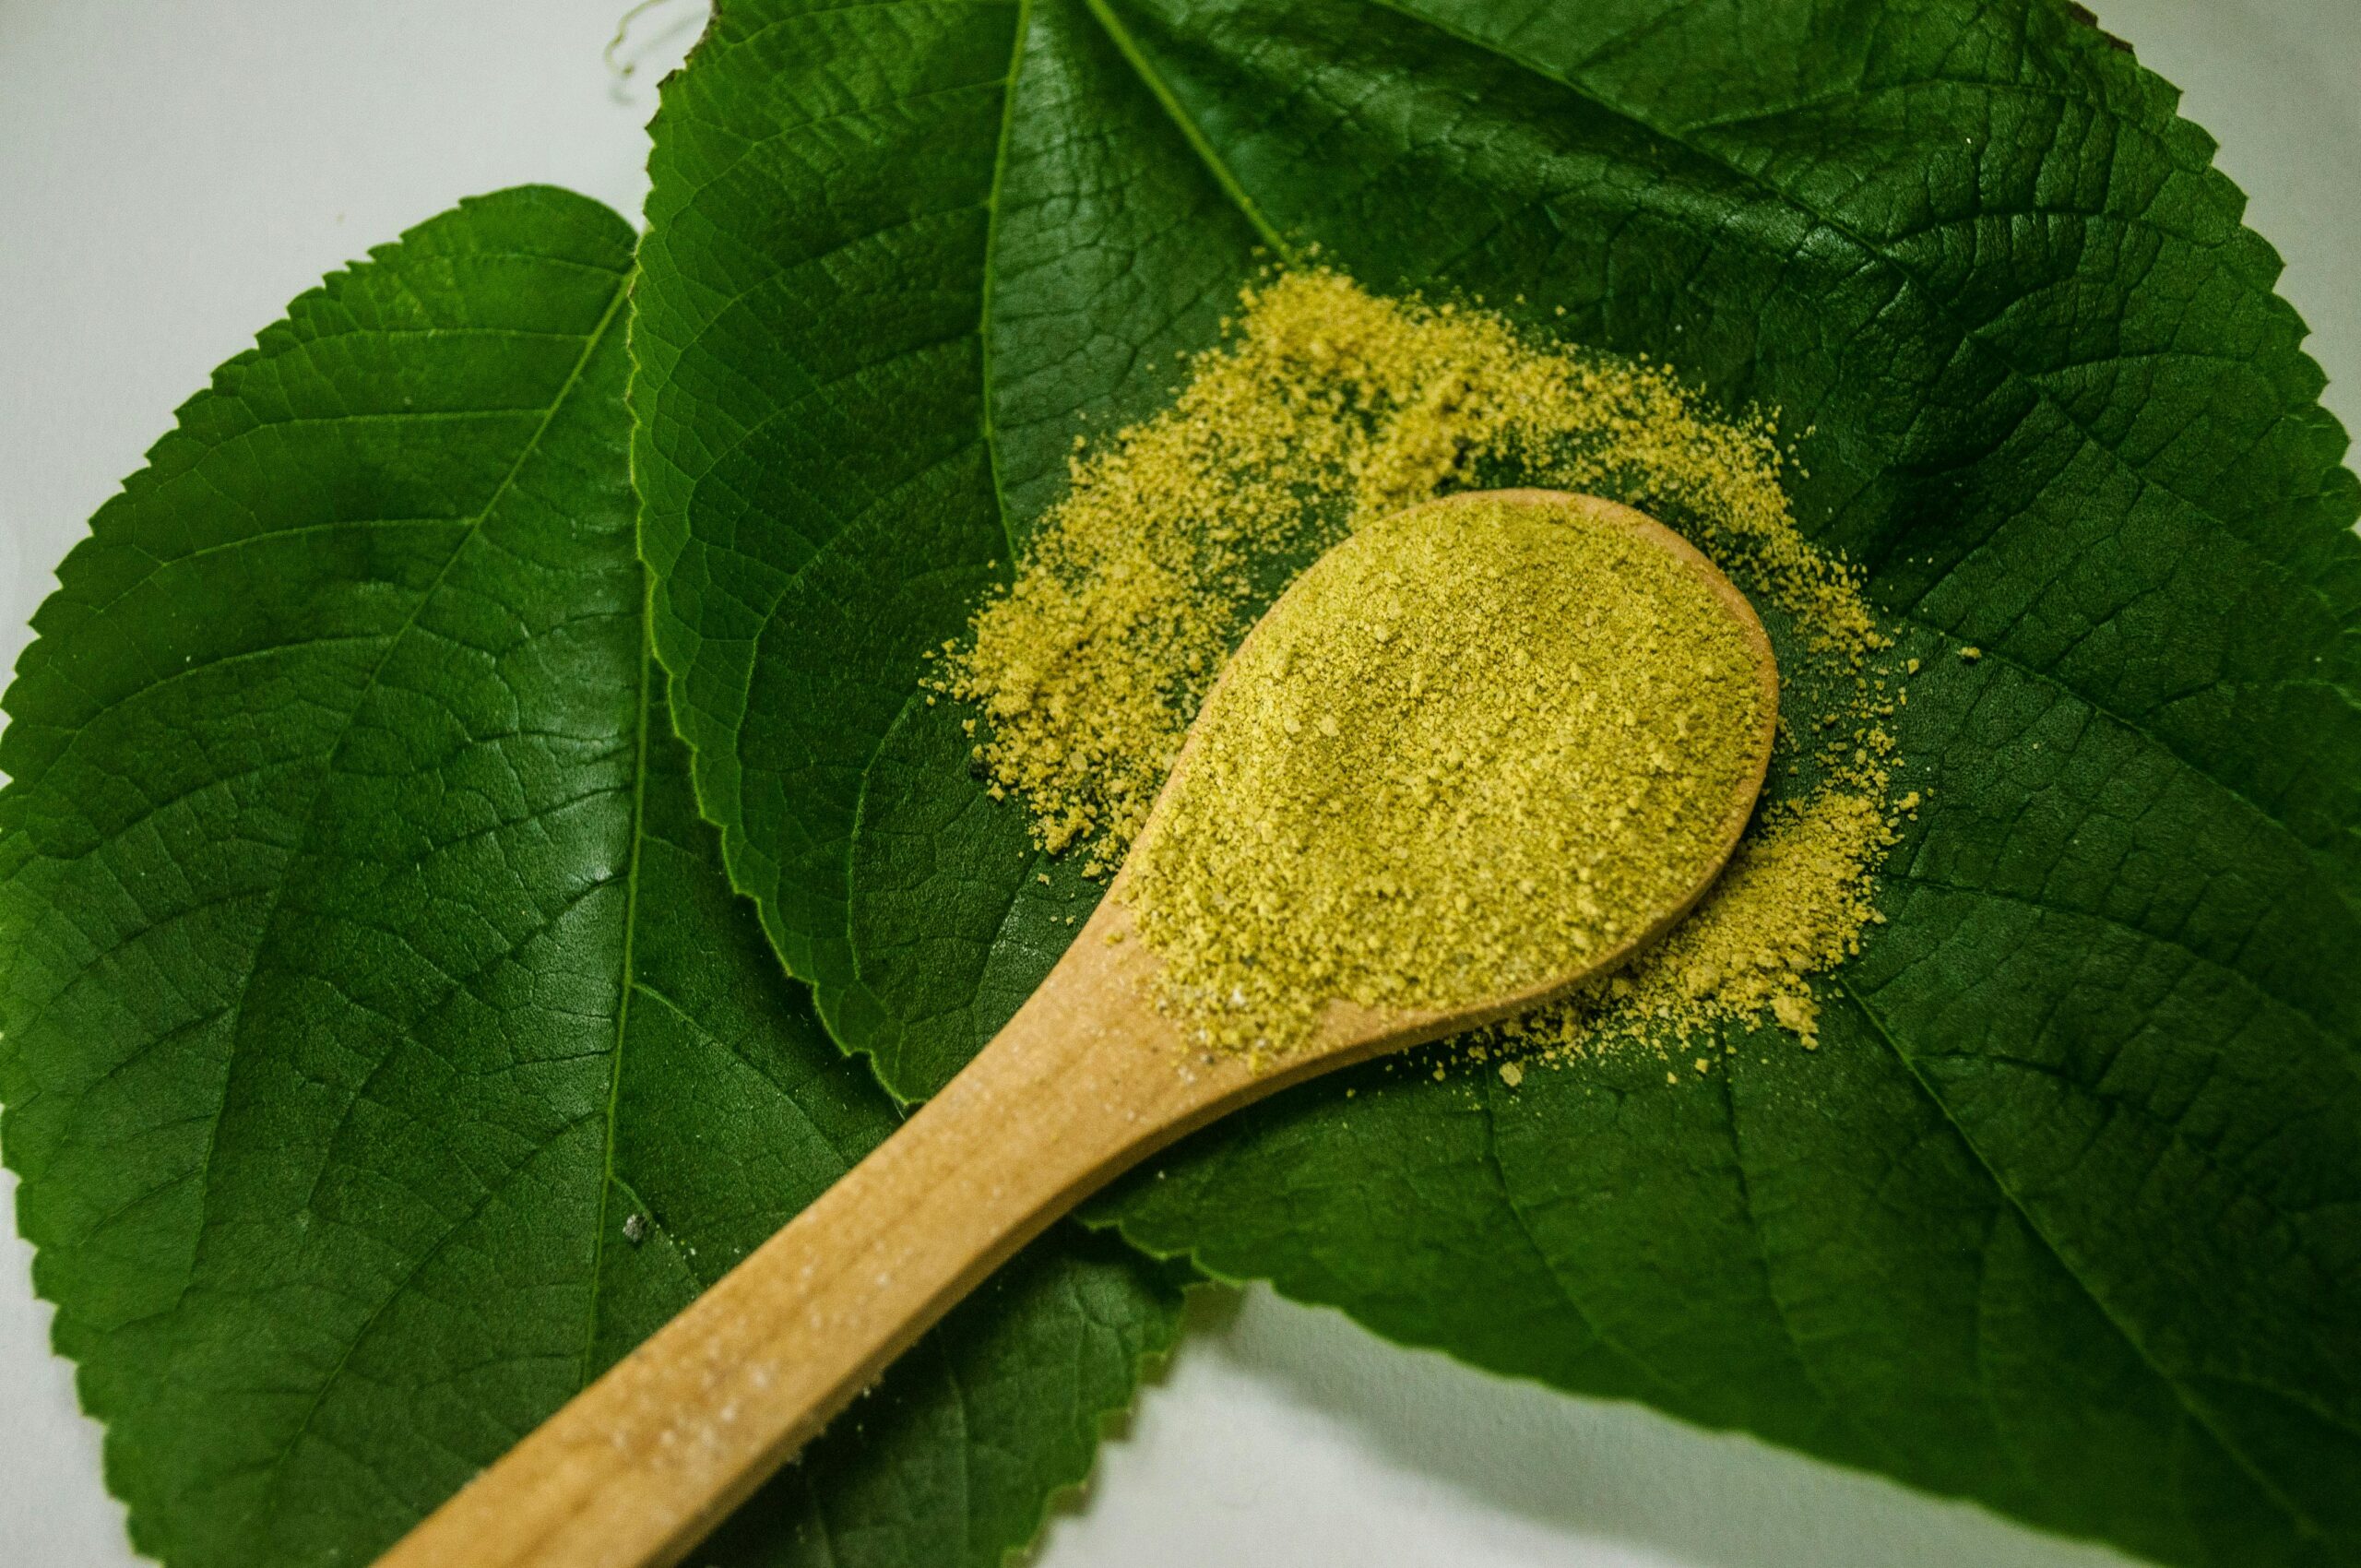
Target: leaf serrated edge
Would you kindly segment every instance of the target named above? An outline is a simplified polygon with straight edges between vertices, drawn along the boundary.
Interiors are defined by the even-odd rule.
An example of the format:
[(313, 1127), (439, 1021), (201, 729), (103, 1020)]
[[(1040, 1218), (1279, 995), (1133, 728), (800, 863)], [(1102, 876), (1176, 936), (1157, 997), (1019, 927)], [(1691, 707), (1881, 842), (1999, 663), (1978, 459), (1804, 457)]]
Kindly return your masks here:
[[(1022, 1562), (1039, 1546), (1050, 1518), (1086, 1495), (1105, 1443), (1117, 1436), (1148, 1388), (1162, 1379), (1187, 1329), (1192, 1301), (1199, 1292), (1220, 1284), (1204, 1272), (1134, 1246), (1126, 1237), (1109, 1237), (1131, 1252), (1133, 1262), (1159, 1264), (1159, 1277), (1142, 1283), (1161, 1299), (1166, 1310), (1157, 1315), (1138, 1348), (1126, 1358), (1125, 1393), (1116, 1400), (1078, 1411), (1086, 1456), (1078, 1471), (1040, 1490), (1015, 1539), (999, 1549), (998, 1561), (1005, 1567)], [(1075, 1220), (1068, 1223), (1094, 1236), (1109, 1233)], [(1077, 1298), (1076, 1312), (1087, 1320), (1088, 1312)]]
[[(91, 569), (91, 558), (111, 545), (119, 508), (163, 481), (160, 473), (182, 441), (207, 442), (192, 426), (210, 402), (242, 398), (239, 383), (247, 370), (302, 343), (294, 337), (301, 318), (339, 301), (374, 268), (397, 267), (407, 248), (424, 244), (441, 227), (493, 203), (553, 196), (614, 216), (604, 205), (556, 185), (526, 184), (466, 197), (365, 251), (362, 259), (334, 269), (289, 302), (279, 317), (255, 332), (254, 343), (216, 366), (204, 386), (173, 408), (171, 427), (147, 448), (140, 463), (92, 513), (89, 528), (56, 567), (57, 584), (32, 618), (34, 635), (21, 652), (0, 704), (9, 731), (28, 663), (49, 657), (44, 613), (68, 597), (77, 581)], [(63, 1347), (82, 1314), (44, 1281), (46, 1247), (31, 1232), (23, 1195), (24, 1183), (36, 1178), (19, 1164), (5, 1135), (7, 1123), (41, 1096), (35, 1091), (0, 1100), (0, 1163), (19, 1179), (12, 1226), (31, 1254), (30, 1272), (34, 1295), (53, 1308), (47, 1338), (51, 1352), (72, 1365), (77, 1404), (101, 1430), (101, 1472), (108, 1493), (125, 1508), (125, 1533), (136, 1550), (161, 1559), (168, 1541), (158, 1532), (153, 1505), (135, 1501), (112, 1412), (95, 1390), (91, 1367)], [(469, 517), (449, 559), (422, 590), (411, 615), (386, 636), (387, 650), (374, 666), (355, 702), (355, 712), (470, 540), (506, 494), (581, 382), (583, 371), (616, 320), (633, 274), (626, 268), (597, 323), (583, 337), (584, 348), (518, 453), (475, 516)], [(21, 830), (11, 829), (5, 807), (39, 783), (39, 776), (0, 782), (0, 884), (13, 878), (26, 864)], [(376, 1313), (372, 1315), (326, 1376), (298, 1427), (267, 1467), (275, 1471), (298, 1442)], [(0, 1029), (0, 1095), (23, 1063), (11, 1030)], [(481, 255), (518, 255), (538, 262), (576, 264), (572, 257), (484, 251)], [(331, 768), (350, 732), (350, 715), (322, 766)], [(211, 1130), (191, 1174), (200, 1175), (211, 1165)], [(14, 945), (18, 932), (12, 927), (0, 931), (0, 944)], [(243, 1009), (250, 970), (231, 1010)], [(275, 911), (284, 881), (272, 889), (268, 909)], [(132, 1320), (136, 1323), (174, 1309), (169, 1306)]]

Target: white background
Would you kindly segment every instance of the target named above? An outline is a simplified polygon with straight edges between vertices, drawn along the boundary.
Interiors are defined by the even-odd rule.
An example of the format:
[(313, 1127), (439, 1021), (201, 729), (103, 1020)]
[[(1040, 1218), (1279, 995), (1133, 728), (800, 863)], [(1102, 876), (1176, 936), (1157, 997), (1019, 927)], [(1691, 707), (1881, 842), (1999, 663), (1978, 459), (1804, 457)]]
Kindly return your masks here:
[[(645, 189), (643, 125), (658, 77), (688, 45), (702, 0), (669, 0), (635, 20), (617, 58), (641, 65), (621, 79), (601, 57), (624, 0), (0, 0), (0, 659), (11, 665), (57, 561), (187, 396), (318, 277), (466, 195), (530, 180), (569, 184), (635, 216)], [(1623, 1406), (1569, 1398), (1379, 1343), (1335, 1313), (1292, 1306), (1260, 1289), (1200, 1302), (1184, 1348), (1102, 1457), (1088, 1493), (1060, 1509), (1038, 1557), (1042, 1568), (1169, 1564), (1726, 1565), (1729, 1568), (2097, 1567), (2121, 1558), (2031, 1535), (1985, 1514)], [(2361, 408), (2361, 6), (2353, 0), (2112, 0), (2101, 19), (2187, 92), (2187, 112), (2223, 139), (2222, 164), (2252, 195), (2250, 219), (2289, 258), (2284, 289), (2316, 329), (2331, 405), (2351, 425)], [(100, 1475), (98, 1428), (76, 1413), (68, 1367), (46, 1350), (49, 1310), (29, 1293), (30, 1248), (0, 1239), (0, 1560), (99, 1568), (133, 1562)]]

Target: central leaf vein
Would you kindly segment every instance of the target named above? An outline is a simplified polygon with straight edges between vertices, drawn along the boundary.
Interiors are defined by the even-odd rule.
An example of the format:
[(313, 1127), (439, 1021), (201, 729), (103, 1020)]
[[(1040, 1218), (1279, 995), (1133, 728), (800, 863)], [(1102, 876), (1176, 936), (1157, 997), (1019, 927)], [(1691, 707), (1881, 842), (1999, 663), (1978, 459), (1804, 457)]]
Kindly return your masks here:
[(2329, 1533), (2224, 1431), (2213, 1413), (2175, 1374), (2168, 1371), (2053, 1236), (1920, 1071), (1917, 1063), (1848, 980), (1839, 973), (1832, 982), (1904, 1071), (1916, 1091), (1931, 1104), (1977, 1162), (1994, 1186), (2059, 1266), (2148, 1369), (2170, 1390), (2184, 1410), (2281, 1511), (2306, 1535), (2326, 1541)]

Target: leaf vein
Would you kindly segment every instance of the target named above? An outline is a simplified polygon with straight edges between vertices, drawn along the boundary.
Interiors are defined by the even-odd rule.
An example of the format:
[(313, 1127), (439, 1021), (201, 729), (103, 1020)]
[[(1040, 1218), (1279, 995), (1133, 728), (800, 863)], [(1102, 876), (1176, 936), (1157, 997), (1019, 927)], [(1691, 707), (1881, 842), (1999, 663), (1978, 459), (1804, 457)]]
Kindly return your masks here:
[(2220, 1429), (2213, 1414), (2158, 1360), (2142, 1338), (2126, 1324), (2109, 1301), (2072, 1262), (1936, 1090), (1883, 1021), (1842, 973), (1833, 979), (1833, 987), (1849, 1001), (1881, 1043), (1901, 1064), (1916, 1089), (1954, 1131), (1993, 1184), (2065, 1273), (2152, 1372), (2169, 1388), (2184, 1410), (2277, 1508), (2286, 1515), (2301, 1533), (2324, 1542), (2331, 1538), (2324, 1527)]

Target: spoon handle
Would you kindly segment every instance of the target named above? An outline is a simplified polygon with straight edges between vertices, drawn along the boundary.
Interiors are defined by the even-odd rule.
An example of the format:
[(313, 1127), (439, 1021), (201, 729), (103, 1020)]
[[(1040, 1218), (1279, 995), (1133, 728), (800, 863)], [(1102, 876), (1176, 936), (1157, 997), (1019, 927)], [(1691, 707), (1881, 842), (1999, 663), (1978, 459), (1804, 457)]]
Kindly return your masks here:
[(836, 1184), (694, 1301), (453, 1497), (380, 1559), (380, 1568), (629, 1568), (675, 1562), (955, 1302), (1029, 1240), (1128, 1165), (1267, 1086), (1232, 1060), (1184, 1073), (1180, 1037), (1145, 1000), (1140, 982), (1154, 963), (1136, 940), (1109, 939), (1130, 918), (1110, 897), (1019, 1014), (953, 1082)]

